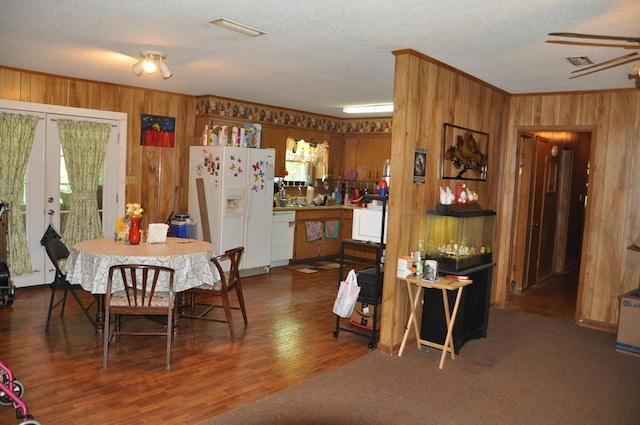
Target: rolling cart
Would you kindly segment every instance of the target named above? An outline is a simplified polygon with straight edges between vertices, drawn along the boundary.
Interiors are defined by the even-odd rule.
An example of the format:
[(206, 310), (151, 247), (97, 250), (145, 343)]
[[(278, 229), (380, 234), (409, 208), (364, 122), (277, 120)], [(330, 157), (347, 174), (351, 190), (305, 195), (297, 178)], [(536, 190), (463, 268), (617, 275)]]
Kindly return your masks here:
[(22, 383), (15, 379), (11, 371), (7, 366), (0, 362), (0, 372), (2, 376), (0, 382), (0, 404), (7, 405), (13, 405), (16, 410), (16, 415), (19, 425), (40, 425), (29, 413), (27, 406), (21, 398), (24, 393), (24, 387)]
[(382, 213), (380, 242), (370, 242), (351, 239), (346, 239), (341, 242), (340, 263), (338, 285), (346, 276), (348, 272), (345, 268), (348, 262), (350, 268), (352, 264), (361, 268), (357, 272), (358, 283), (361, 289), (358, 301), (364, 304), (373, 305), (372, 321), (370, 330), (350, 324), (343, 326), (341, 317), (336, 316), (336, 325), (333, 335), (336, 339), (341, 330), (369, 338), (368, 348), (374, 348), (378, 341), (380, 331), (378, 322), (380, 317), (380, 305), (382, 301), (383, 267), (382, 262), (385, 246), (384, 240), (387, 196), (377, 195), (365, 195), (365, 201), (377, 200), (382, 202)]

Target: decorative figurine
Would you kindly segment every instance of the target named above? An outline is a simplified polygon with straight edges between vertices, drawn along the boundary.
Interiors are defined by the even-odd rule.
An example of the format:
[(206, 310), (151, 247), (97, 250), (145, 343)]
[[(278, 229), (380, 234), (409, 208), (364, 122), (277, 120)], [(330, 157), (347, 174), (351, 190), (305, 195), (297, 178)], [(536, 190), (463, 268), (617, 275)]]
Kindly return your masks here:
[(450, 205), (454, 203), (454, 196), (451, 191), (452, 190), (448, 187), (447, 186), (446, 190), (441, 187), (439, 187), (440, 191), (440, 204), (445, 205)]

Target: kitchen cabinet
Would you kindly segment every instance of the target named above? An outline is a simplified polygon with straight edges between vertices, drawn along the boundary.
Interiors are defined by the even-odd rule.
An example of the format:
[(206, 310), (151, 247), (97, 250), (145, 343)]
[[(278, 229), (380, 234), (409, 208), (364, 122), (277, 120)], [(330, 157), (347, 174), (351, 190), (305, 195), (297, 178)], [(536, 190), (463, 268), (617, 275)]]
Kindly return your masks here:
[[(361, 134), (344, 134), (343, 172), (342, 177), (346, 176), (349, 171), (354, 170), (357, 174), (357, 180), (362, 181), (372, 181), (376, 182), (380, 180), (382, 176), (383, 167), (385, 160), (390, 158), (391, 152), (391, 133), (363, 133)], [(390, 174), (393, 175), (393, 169)]]
[[(294, 253), (293, 260), (297, 261), (327, 257), (337, 256), (340, 251), (341, 233), (335, 238), (327, 238), (324, 230), (328, 221), (338, 221), (340, 228), (342, 228), (342, 222), (343, 206), (333, 206), (331, 207), (304, 207), (296, 209), (296, 215), (294, 235)], [(323, 232), (321, 238), (316, 240), (310, 241), (307, 240), (306, 222), (318, 222), (322, 223)]]
[(343, 207), (342, 213), (341, 234), (341, 239), (351, 239), (352, 235), (353, 221), (353, 207)]
[(329, 162), (327, 172), (327, 179), (342, 179), (346, 176), (343, 172), (344, 143), (342, 134), (332, 134), (329, 143)]

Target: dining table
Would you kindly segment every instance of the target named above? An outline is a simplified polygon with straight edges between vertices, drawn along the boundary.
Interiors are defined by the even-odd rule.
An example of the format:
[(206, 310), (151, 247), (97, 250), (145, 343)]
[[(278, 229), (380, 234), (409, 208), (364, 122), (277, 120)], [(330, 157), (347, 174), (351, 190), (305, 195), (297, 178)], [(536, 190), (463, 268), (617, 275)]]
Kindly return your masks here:
[[(68, 282), (74, 285), (78, 285), (95, 296), (98, 307), (96, 315), (96, 328), (101, 332), (104, 321), (104, 296), (106, 292), (109, 269), (112, 265), (129, 264), (159, 265), (175, 269), (174, 287), (175, 293), (182, 293), (180, 298), (181, 308), (186, 307), (186, 291), (195, 287), (220, 280), (219, 273), (210, 260), (215, 256), (215, 250), (211, 243), (201, 240), (173, 237), (168, 237), (164, 243), (143, 243), (132, 245), (122, 241), (117, 241), (112, 238), (103, 238), (84, 241), (73, 245), (64, 267)], [(161, 279), (158, 283), (160, 290), (167, 290), (168, 282)], [(114, 281), (114, 291), (122, 288), (118, 286), (118, 282)]]

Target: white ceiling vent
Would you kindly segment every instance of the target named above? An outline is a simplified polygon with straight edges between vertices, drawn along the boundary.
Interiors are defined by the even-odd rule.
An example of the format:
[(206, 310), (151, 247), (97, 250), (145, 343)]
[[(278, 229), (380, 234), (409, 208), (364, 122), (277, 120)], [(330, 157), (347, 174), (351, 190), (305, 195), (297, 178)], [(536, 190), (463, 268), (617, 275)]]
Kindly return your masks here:
[(568, 57), (567, 60), (572, 64), (577, 67), (581, 66), (590, 65), (594, 63), (586, 56), (582, 56), (580, 57)]

